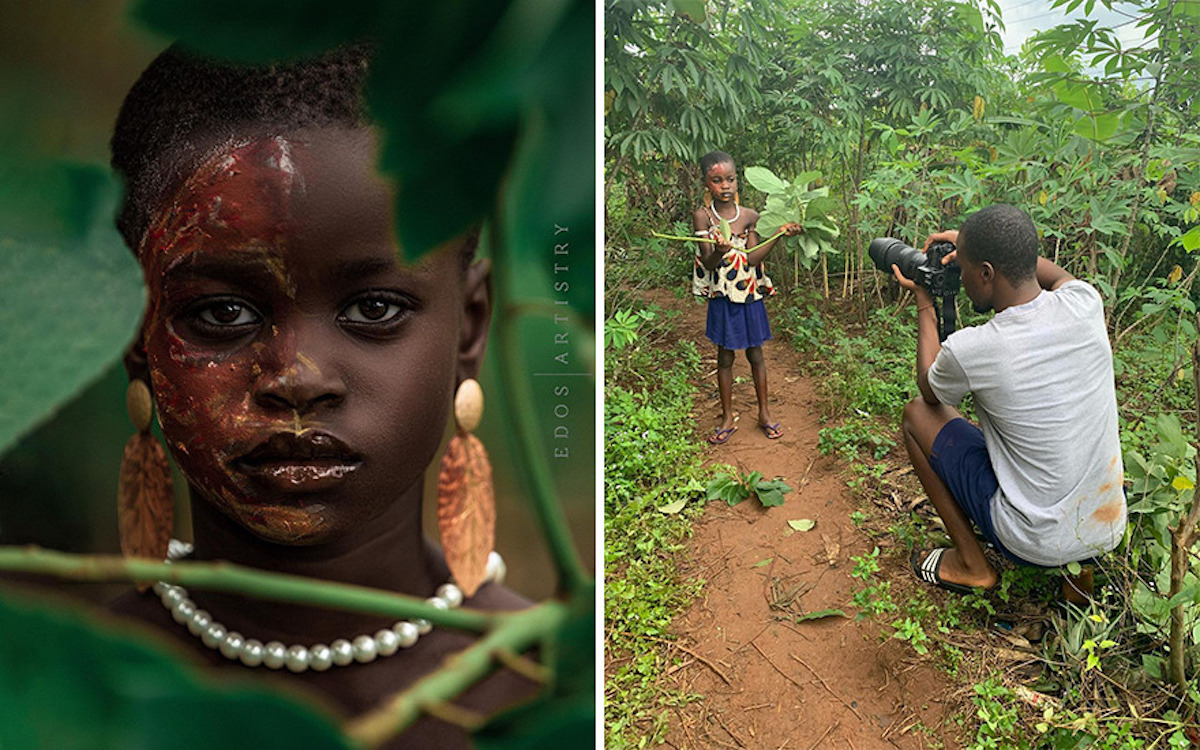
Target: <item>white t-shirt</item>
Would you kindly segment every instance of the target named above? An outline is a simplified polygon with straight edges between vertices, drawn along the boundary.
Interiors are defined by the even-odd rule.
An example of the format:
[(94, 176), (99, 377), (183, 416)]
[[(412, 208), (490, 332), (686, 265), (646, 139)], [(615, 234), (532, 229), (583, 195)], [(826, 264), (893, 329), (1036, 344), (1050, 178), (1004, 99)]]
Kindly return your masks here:
[(1023, 305), (1006, 308), (984, 325), (962, 329), (948, 337), (927, 376), (935, 396), (944, 404), (957, 405), (969, 391), (974, 394), (975, 408), (1000, 488), (990, 502), (995, 533), (1011, 552), (1029, 562), (1052, 567), (1098, 555), (1116, 547), (1127, 524), (1111, 350), (1099, 294), (1087, 283), (1073, 279)]

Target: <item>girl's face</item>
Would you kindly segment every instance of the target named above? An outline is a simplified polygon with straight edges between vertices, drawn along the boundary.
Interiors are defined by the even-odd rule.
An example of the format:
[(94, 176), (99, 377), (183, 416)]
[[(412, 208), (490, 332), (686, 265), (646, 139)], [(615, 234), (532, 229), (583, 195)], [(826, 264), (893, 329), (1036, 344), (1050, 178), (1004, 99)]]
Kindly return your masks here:
[(735, 165), (731, 162), (719, 162), (711, 167), (704, 177), (704, 185), (715, 202), (727, 203), (733, 200), (737, 192), (737, 177)]
[(176, 462), (201, 497), (262, 538), (281, 543), (312, 544), (328, 540), (373, 518), (419, 481), (439, 446), (456, 378), (475, 374), (481, 356), (488, 315), (485, 268), (461, 269), (460, 236), (413, 266), (399, 265), (391, 220), (392, 192), (374, 172), (374, 144), (369, 131), (326, 128), (304, 131), (293, 136), (256, 138), (222, 147), (186, 178), (155, 215), (140, 253), (150, 298), (142, 335), (161, 426)]

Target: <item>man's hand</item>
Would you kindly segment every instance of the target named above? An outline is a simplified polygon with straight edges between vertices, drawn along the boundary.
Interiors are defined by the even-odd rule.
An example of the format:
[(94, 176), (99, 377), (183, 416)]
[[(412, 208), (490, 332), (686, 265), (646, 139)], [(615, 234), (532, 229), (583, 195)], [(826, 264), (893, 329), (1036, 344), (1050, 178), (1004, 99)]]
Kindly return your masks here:
[(790, 237), (802, 233), (803, 229), (802, 225), (793, 222), (789, 222), (781, 227), (785, 235)]
[(933, 301), (927, 290), (920, 286), (914, 281), (903, 275), (897, 265), (893, 263), (892, 268), (893, 272), (900, 286), (905, 289), (913, 293), (919, 307), (923, 307), (927, 303), (931, 305)]
[(922, 249), (927, 255), (930, 246), (936, 242), (949, 242), (955, 245), (956, 249), (943, 257), (941, 261), (943, 265), (947, 265), (956, 259), (959, 233), (957, 230), (945, 230), (929, 235)]

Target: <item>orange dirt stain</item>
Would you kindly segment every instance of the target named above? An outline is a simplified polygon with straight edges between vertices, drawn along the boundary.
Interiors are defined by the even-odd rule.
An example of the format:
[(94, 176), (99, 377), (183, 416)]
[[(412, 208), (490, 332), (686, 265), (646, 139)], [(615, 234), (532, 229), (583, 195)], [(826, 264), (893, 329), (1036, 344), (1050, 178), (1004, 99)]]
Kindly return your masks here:
[(1101, 506), (1092, 514), (1092, 518), (1098, 522), (1111, 524), (1118, 520), (1121, 516), (1123, 508), (1123, 503), (1119, 500), (1113, 500)]

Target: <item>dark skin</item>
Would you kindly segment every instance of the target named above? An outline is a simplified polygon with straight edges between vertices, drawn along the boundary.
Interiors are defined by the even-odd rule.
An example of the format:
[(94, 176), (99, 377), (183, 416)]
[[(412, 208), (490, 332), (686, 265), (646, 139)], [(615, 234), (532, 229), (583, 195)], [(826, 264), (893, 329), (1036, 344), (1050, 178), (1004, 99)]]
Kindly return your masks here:
[[(962, 416), (957, 410), (938, 401), (929, 384), (928, 372), (940, 350), (934, 301), (925, 289), (901, 274), (897, 266), (892, 268), (901, 286), (914, 294), (918, 308), (917, 379), (921, 395), (905, 406), (902, 423), (905, 445), (917, 476), (943, 522), (954, 546), (945, 553), (940, 561), (939, 576), (947, 582), (989, 588), (995, 585), (998, 579), (996, 572), (985, 559), (983, 548), (975, 536), (969, 519), (928, 462), (935, 437), (947, 423)], [(925, 243), (925, 251), (933, 242), (946, 241), (954, 243), (957, 249), (943, 258), (943, 264), (957, 260), (962, 272), (962, 287), (978, 312), (993, 310), (998, 313), (1009, 307), (1032, 301), (1043, 290), (1054, 290), (1074, 277), (1050, 261), (1039, 257), (1035, 276), (1014, 281), (997, 272), (990, 262), (977, 263), (972, 260), (969, 247), (955, 230), (932, 234)]]
[[(456, 237), (413, 266), (398, 262), (392, 222), (392, 189), (374, 172), (375, 142), (369, 129), (321, 128), (280, 135), (250, 133), (236, 142), (219, 144), (169, 191), (139, 251), (150, 297), (139, 346), (169, 449), (189, 482), (196, 560), (225, 560), (250, 567), (390, 590), (425, 598), (450, 578), (444, 562), (421, 534), (423, 472), (439, 454), (456, 384), (479, 373), (491, 310), (486, 260), (462, 269), (462, 249), (469, 236)], [(190, 651), (226, 672), (308, 687), (349, 715), (359, 714), (438, 668), (446, 657), (472, 643), (471, 635), (436, 627), (412, 648), (372, 663), (297, 674), (245, 668), (208, 649), (173, 620), (153, 595), (129, 595), (115, 609), (152, 622)], [(250, 637), (305, 645), (372, 633), (393, 623), (390, 619), (199, 591), (192, 596), (220, 622)], [(475, 686), (459, 704), (489, 714), (533, 693), (533, 684), (504, 671)], [(424, 718), (396, 744), (403, 747), (467, 747), (462, 729)], [(498, 585), (486, 585), (463, 606), (487, 610), (518, 610), (529, 602)], [(335, 446), (317, 459), (276, 447), (280, 434)]]
[[(757, 211), (736, 205), (737, 183), (736, 166), (731, 162), (718, 162), (704, 176), (704, 185), (712, 200), (711, 206), (696, 209), (693, 216), (693, 229), (698, 232), (711, 230), (713, 221), (710, 211), (718, 217), (729, 220), (731, 236), (745, 236), (745, 248), (753, 248), (761, 243), (756, 226), (759, 216)], [(732, 393), (734, 350), (718, 347), (718, 384), (722, 409), (722, 421), (714, 435), (733, 427)], [(761, 347), (748, 347), (745, 352), (750, 365), (759, 408), (758, 423), (766, 428), (774, 423), (769, 411), (767, 377)], [(711, 271), (719, 267), (733, 246), (716, 232), (712, 234), (714, 241), (698, 243), (698, 254), (701, 265)], [(762, 263), (776, 243), (776, 238), (747, 254), (746, 266), (755, 267)], [(787, 236), (793, 236), (801, 231), (800, 224), (790, 223), (781, 228)], [(771, 436), (776, 437), (781, 433), (774, 431)]]

